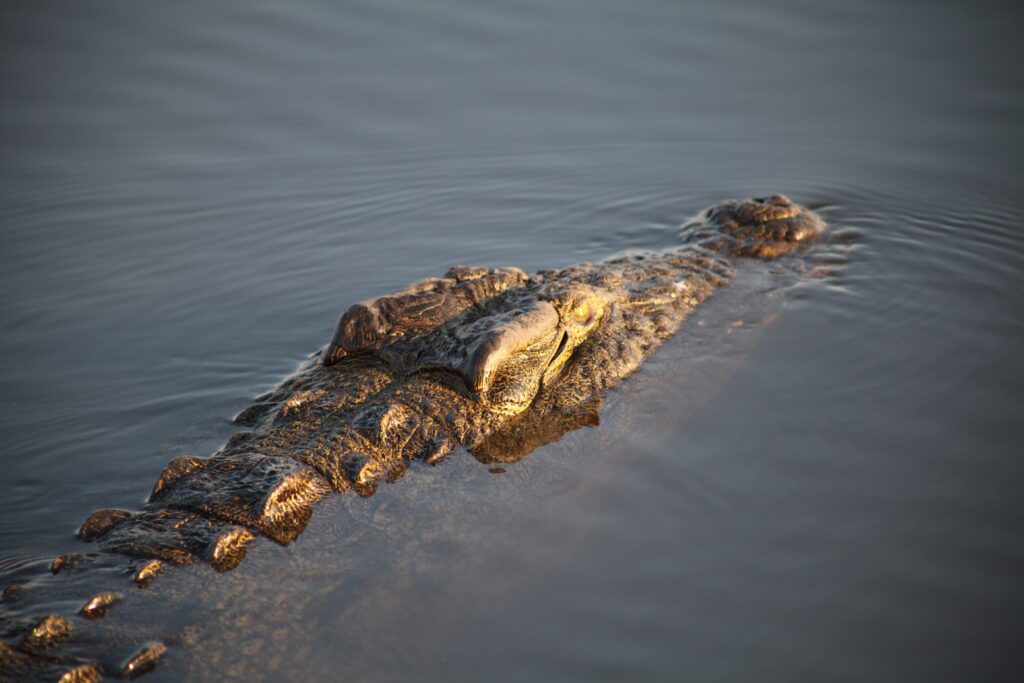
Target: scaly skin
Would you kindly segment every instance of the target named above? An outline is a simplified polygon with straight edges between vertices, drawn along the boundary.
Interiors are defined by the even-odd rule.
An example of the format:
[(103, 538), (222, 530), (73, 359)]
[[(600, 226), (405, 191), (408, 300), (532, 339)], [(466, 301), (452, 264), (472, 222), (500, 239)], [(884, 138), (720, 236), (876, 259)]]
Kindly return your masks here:
[[(822, 233), (823, 223), (811, 212), (780, 196), (723, 203), (710, 208), (684, 228), (685, 245), (666, 251), (632, 255), (528, 275), (515, 268), (454, 267), (442, 278), (421, 281), (389, 296), (353, 305), (340, 319), (330, 343), (310, 363), (237, 417), (242, 428), (211, 458), (180, 457), (170, 462), (158, 479), (146, 506), (139, 512), (105, 509), (90, 515), (79, 531), (80, 539), (98, 544), (102, 560), (67, 554), (54, 560), (53, 573), (73, 570), (82, 563), (103, 564), (118, 555), (134, 557), (134, 582), (144, 588), (169, 565), (206, 561), (218, 571), (233, 569), (244, 558), (247, 546), (258, 534), (287, 545), (305, 529), (315, 503), (332, 491), (372, 495), (381, 479), (396, 481), (418, 462), (433, 464), (460, 447), (484, 462), (510, 462), (582, 425), (595, 424), (600, 397), (638, 367), (730, 274), (729, 255), (771, 259), (787, 254)], [(77, 618), (52, 614), (32, 624), (4, 624), (0, 646), (0, 677), (92, 681), (106, 675), (133, 677), (151, 669), (167, 649), (163, 642), (150, 642), (116, 666), (74, 646), (78, 619), (100, 620), (121, 597), (114, 591), (87, 596)], [(16, 586), (5, 593), (5, 599), (17, 599)]]

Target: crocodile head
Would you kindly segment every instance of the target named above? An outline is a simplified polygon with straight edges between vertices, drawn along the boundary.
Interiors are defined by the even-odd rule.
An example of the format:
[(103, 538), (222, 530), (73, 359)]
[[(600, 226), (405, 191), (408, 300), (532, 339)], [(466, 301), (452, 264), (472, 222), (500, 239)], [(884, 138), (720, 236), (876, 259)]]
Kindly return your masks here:
[[(696, 304), (706, 293), (691, 272), (697, 257), (690, 251), (635, 254), (597, 264), (583, 264), (559, 271), (543, 271), (531, 277), (516, 268), (453, 267), (444, 277), (420, 281), (394, 294), (357, 303), (340, 317), (330, 343), (321, 354), (324, 367), (354, 356), (376, 355), (400, 375), (436, 371), (460, 377), (468, 393), (494, 413), (514, 416), (527, 408), (543, 388), (554, 383), (582, 345), (605, 327), (623, 327), (621, 338), (640, 337), (647, 349), (656, 337), (667, 335), (680, 319), (679, 311)], [(825, 226), (814, 213), (780, 195), (765, 197), (722, 202), (705, 210), (684, 230), (684, 239), (729, 254), (771, 259), (783, 255), (819, 235)], [(622, 375), (618, 369), (594, 365), (594, 374)], [(621, 354), (610, 363), (633, 367)], [(614, 314), (629, 308), (633, 314)]]

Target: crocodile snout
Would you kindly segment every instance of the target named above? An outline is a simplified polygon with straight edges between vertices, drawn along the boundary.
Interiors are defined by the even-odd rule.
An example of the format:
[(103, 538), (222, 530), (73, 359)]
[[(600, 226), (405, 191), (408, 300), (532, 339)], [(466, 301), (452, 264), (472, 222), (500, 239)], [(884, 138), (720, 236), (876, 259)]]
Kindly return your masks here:
[(812, 211), (794, 202), (784, 195), (776, 194), (767, 196), (726, 202), (707, 209), (704, 220), (707, 226), (721, 237), (718, 241), (725, 251), (740, 256), (752, 256), (765, 259), (771, 259), (789, 252), (795, 248), (818, 237), (825, 230), (824, 222)]

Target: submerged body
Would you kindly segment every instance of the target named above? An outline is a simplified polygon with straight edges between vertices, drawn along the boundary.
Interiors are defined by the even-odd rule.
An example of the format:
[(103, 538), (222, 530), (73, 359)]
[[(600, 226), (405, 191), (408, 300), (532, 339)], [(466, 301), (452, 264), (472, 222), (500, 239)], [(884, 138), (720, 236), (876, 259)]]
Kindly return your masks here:
[[(728, 256), (778, 257), (819, 235), (824, 227), (816, 215), (780, 196), (718, 204), (704, 212), (684, 230), (685, 245), (671, 250), (631, 255), (529, 275), (517, 269), (453, 268), (442, 278), (421, 281), (387, 297), (355, 304), (343, 315), (329, 344), (312, 363), (237, 417), (241, 430), (211, 458), (182, 457), (172, 461), (160, 476), (143, 511), (99, 510), (84, 523), (78, 536), (97, 543), (105, 558), (122, 555), (138, 558), (132, 568), (136, 583), (147, 586), (167, 565), (207, 560), (219, 572), (233, 568), (244, 558), (247, 545), (259, 534), (286, 545), (303, 532), (316, 502), (332, 491), (371, 495), (381, 479), (394, 482), (418, 462), (433, 464), (460, 447), (484, 462), (511, 462), (570, 430), (594, 422), (601, 395), (633, 371), (731, 274)], [(67, 645), (74, 640), (77, 619), (50, 615), (29, 625), (4, 625), (0, 650), (0, 675), (70, 676), (65, 680), (90, 680), (104, 673), (131, 676), (149, 669), (167, 649), (163, 643), (150, 643), (117, 667)], [(83, 596), (82, 619), (100, 619), (118, 598), (114, 592)], [(88, 560), (64, 555), (54, 562), (55, 573)]]

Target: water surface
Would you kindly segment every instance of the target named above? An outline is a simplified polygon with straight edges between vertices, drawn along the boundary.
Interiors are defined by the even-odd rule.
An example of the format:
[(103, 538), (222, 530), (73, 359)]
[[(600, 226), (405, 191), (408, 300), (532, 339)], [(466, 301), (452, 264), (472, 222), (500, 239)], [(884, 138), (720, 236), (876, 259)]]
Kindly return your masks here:
[(230, 418), (324, 343), (338, 314), (350, 303), (466, 262), (540, 269), (599, 258), (629, 247), (667, 246), (684, 218), (719, 198), (781, 192), (821, 210), (833, 227), (853, 236), (847, 265), (828, 278), (800, 283), (779, 306), (736, 295), (713, 300), (708, 329), (745, 319), (734, 334), (715, 336), (690, 325), (609, 401), (601, 427), (573, 433), (495, 476), (466, 456), (415, 475), (368, 500), (338, 496), (321, 505), (307, 533), (288, 549), (260, 542), (239, 570), (216, 578), (205, 568), (186, 569), (156, 589), (150, 614), (190, 633), (152, 680), (204, 679), (505, 680), (1014, 680), (1019, 674), (1024, 565), (1021, 440), (1024, 261), (1021, 148), (1024, 112), (1019, 37), (1009, 10), (985, 3), (577, 1), (495, 2), (25, 3), (0, 9), (0, 320), (0, 577), (45, 567), (55, 552), (74, 549), (73, 530), (96, 507), (136, 507), (170, 457), (215, 452), (231, 431)]

